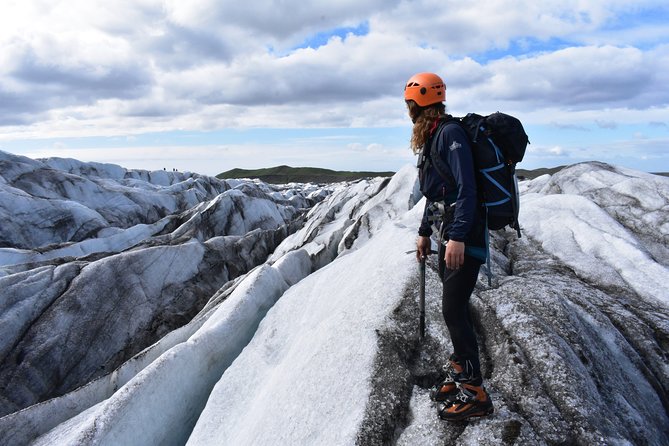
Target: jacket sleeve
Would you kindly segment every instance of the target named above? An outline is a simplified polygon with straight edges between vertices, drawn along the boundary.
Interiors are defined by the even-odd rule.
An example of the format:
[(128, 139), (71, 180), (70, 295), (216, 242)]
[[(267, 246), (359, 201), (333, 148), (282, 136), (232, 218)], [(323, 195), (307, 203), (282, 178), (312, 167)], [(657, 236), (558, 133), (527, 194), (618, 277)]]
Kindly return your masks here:
[(472, 153), (468, 138), (463, 129), (456, 124), (451, 124), (446, 126), (441, 134), (441, 140), (439, 146), (439, 154), (446, 160), (454, 179), (456, 188), (456, 197), (453, 221), (448, 232), (449, 239), (464, 242), (474, 223), (477, 203), (477, 190)]
[(419, 236), (424, 236), (428, 237), (431, 236), (432, 232), (431, 224), (429, 222), (429, 217), (431, 217), (432, 213), (430, 209), (431, 202), (427, 199), (426, 202), (420, 226), (418, 232)]

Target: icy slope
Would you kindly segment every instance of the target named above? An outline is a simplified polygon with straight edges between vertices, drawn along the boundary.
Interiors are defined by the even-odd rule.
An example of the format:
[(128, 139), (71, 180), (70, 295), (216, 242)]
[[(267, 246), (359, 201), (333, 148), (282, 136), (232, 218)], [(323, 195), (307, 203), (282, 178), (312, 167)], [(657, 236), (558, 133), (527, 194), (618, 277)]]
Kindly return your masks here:
[[(0, 221), (12, 223), (2, 225), (2, 240), (14, 240), (17, 233), (36, 244), (30, 249), (0, 247), (0, 416), (53, 397), (62, 395), (114, 370), (125, 361), (193, 318), (221, 286), (265, 261), (270, 252), (289, 234), (301, 226), (300, 217), (305, 210), (292, 206), (314, 201), (303, 196), (302, 201), (294, 199), (307, 191), (274, 190), (263, 184), (241, 182), (231, 185), (215, 179), (170, 172), (152, 173), (127, 171), (116, 166), (87, 165), (70, 160), (34, 161), (0, 152), (3, 168), (0, 173)], [(106, 221), (104, 233), (89, 233), (87, 238), (78, 242), (58, 243), (61, 239), (51, 221), (71, 221), (70, 216), (83, 208), (90, 210), (104, 208), (120, 214), (115, 197), (125, 196), (126, 189), (133, 189), (132, 195), (147, 213), (170, 202), (169, 214), (153, 223), (136, 225), (125, 229)], [(42, 178), (77, 178), (81, 188), (58, 187), (48, 190), (26, 181), (26, 172), (43, 183)], [(43, 234), (51, 234), (48, 246), (42, 246), (39, 240)], [(57, 202), (63, 208), (44, 210), (45, 203)], [(193, 207), (181, 211), (180, 205)], [(15, 205), (18, 193), (21, 205)], [(133, 210), (127, 217), (135, 219)], [(69, 170), (58, 170), (50, 164)], [(82, 173), (92, 177), (77, 177)]]
[[(13, 320), (28, 321), (47, 306), (60, 325), (51, 325), (56, 344), (69, 336), (64, 317), (73, 310), (57, 306), (58, 284), (66, 290), (70, 283), (96, 283), (98, 275), (82, 276), (82, 272), (125, 257), (134, 261), (118, 277), (147, 272), (131, 280), (156, 294), (152, 302), (190, 302), (193, 314), (159, 335), (151, 330), (156, 341), (111, 372), (98, 373), (84, 386), (0, 418), (0, 444), (280, 444), (441, 445), (562, 444), (591, 445), (668, 444), (669, 312), (666, 290), (669, 205), (669, 179), (589, 162), (522, 184), (521, 240), (511, 231), (493, 234), (492, 247), (495, 279), (491, 288), (482, 275), (471, 304), (477, 317), (484, 374), (497, 409), (492, 417), (453, 425), (439, 421), (428, 394), (452, 348), (440, 312), (440, 285), (433, 256), (428, 263), (427, 339), (418, 343), (417, 268), (411, 253), (423, 203), (418, 203), (415, 168), (408, 166), (389, 180), (376, 179), (337, 185), (324, 194), (307, 185), (302, 192), (270, 189), (258, 183), (227, 184), (243, 194), (232, 208), (268, 216), (315, 195), (323, 199), (296, 222), (237, 236), (212, 236), (212, 228), (219, 232), (243, 224), (218, 204), (228, 190), (177, 215), (159, 233), (137, 243), (131, 251), (102, 252), (80, 260), (59, 257), (36, 264), (6, 264), (3, 284), (13, 284), (12, 295), (0, 290), (3, 348), (20, 344), (26, 337)], [(13, 355), (7, 363), (8, 376), (24, 379), (23, 389), (50, 382), (49, 375), (35, 372), (38, 361)], [(175, 261), (181, 271), (159, 270), (171, 249), (178, 250)], [(96, 319), (115, 310), (84, 316), (99, 303), (92, 297), (82, 316)], [(71, 175), (92, 175), (93, 167), (80, 164)], [(145, 302), (145, 296), (130, 293), (129, 302)], [(258, 234), (272, 238), (256, 250)], [(253, 251), (256, 260), (241, 266)], [(131, 321), (144, 312), (122, 317)], [(4, 344), (5, 333), (16, 339)], [(67, 360), (54, 355), (50, 362)], [(262, 205), (251, 200), (268, 198)]]
[(83, 240), (95, 237), (102, 237), (139, 224), (151, 224), (166, 216), (182, 212), (205, 200), (211, 199), (229, 188), (227, 184), (210, 177), (174, 172), (157, 172), (129, 171), (113, 165), (81, 163), (75, 160), (59, 159), (34, 160), (0, 151), (0, 224), (3, 230), (0, 236), (0, 247), (33, 249), (49, 244)]
[(314, 444), (351, 444), (355, 441), (371, 390), (372, 365), (377, 353), (377, 329), (384, 326), (402, 300), (406, 284), (415, 272), (415, 256), (406, 252), (414, 248), (415, 223), (421, 215), (414, 212), (404, 216), (409, 227), (400, 220), (390, 221), (361, 248), (341, 257), (289, 289), (264, 319), (252, 341), (224, 374), (213, 390), (188, 444)]
[[(4, 418), (13, 428), (7, 437), (17, 442), (26, 440), (54, 424), (52, 419), (43, 420), (43, 425), (29, 433), (32, 421), (46, 413), (64, 409), (72, 416), (88, 407), (96, 398), (105, 397), (101, 403), (58, 427), (40, 441), (45, 444), (62, 443), (76, 444), (92, 441), (114, 444), (180, 444), (185, 440), (215, 381), (251, 338), (258, 323), (267, 310), (288, 286), (297, 282), (312, 271), (313, 263), (324, 261), (322, 256), (309, 257), (307, 251), (330, 252), (333, 245), (335, 252), (347, 227), (352, 226), (356, 212), (350, 209), (361, 208), (360, 197), (375, 199), (379, 203), (372, 208), (384, 208), (388, 216), (396, 212), (392, 207), (398, 193), (405, 209), (410, 205), (414, 193), (415, 173), (410, 167), (403, 176), (398, 174), (396, 181), (401, 185), (400, 189), (379, 179), (368, 182), (359, 182), (356, 189), (343, 188), (341, 193), (334, 194), (318, 207), (328, 209), (341, 209), (339, 215), (333, 212), (333, 220), (325, 232), (330, 234), (322, 250), (319, 242), (293, 238), (290, 243), (301, 243), (306, 249), (291, 250), (271, 265), (267, 264), (229, 285), (212, 297), (210, 303), (195, 320), (206, 319), (205, 323), (197, 322), (199, 328), (181, 333), (181, 342), (172, 340), (173, 347), (165, 351), (123, 387), (106, 399), (103, 384), (95, 383), (78, 391), (79, 397), (71, 398), (67, 395)], [(136, 370), (139, 358), (121, 367), (119, 374), (126, 374), (127, 367)], [(77, 406), (74, 411), (67, 402), (73, 400)], [(331, 233), (332, 226), (340, 227)]]

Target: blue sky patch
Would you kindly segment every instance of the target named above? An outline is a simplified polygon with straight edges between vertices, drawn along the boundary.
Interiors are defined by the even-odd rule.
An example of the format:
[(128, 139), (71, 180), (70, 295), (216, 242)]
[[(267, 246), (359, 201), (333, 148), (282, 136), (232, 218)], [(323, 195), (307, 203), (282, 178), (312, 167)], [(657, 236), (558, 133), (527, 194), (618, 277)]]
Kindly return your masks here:
[(363, 36), (369, 34), (369, 22), (365, 21), (355, 27), (342, 27), (317, 33), (306, 38), (301, 44), (297, 45), (294, 49), (303, 48), (311, 48), (315, 49), (320, 47), (326, 45), (330, 38), (337, 36), (343, 39), (345, 39), (347, 35), (352, 34), (356, 36)]
[(563, 39), (553, 38), (546, 40), (542, 40), (535, 38), (528, 37), (511, 41), (508, 47), (502, 48), (493, 48), (487, 51), (480, 53), (470, 54), (470, 57), (478, 63), (483, 64), (506, 57), (511, 57), (520, 58), (533, 55), (540, 53), (558, 51), (567, 48), (578, 46), (575, 42), (571, 42)]
[(652, 8), (646, 9), (640, 9), (634, 8), (630, 11), (621, 13), (613, 18), (613, 20), (603, 26), (602, 30), (624, 30), (636, 27), (647, 27), (653, 25), (666, 25), (669, 21), (669, 5), (660, 7), (657, 5)]

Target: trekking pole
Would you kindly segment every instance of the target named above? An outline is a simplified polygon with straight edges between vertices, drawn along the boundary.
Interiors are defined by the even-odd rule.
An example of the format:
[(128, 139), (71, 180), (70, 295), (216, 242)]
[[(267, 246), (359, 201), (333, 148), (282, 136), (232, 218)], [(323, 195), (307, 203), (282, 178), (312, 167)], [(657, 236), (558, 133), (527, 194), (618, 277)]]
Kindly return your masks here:
[(423, 340), (425, 336), (425, 277), (426, 257), (421, 255), (420, 264), (420, 270), (419, 293), (419, 309), (420, 313), (419, 326), (419, 340)]

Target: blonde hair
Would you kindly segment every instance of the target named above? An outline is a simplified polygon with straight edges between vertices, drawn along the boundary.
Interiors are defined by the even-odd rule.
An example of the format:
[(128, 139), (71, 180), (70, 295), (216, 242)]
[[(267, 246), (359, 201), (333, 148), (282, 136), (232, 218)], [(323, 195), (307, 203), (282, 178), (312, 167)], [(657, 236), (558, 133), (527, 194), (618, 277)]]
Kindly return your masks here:
[(421, 107), (413, 100), (406, 101), (410, 116), (414, 124), (410, 142), (410, 146), (414, 154), (418, 154), (422, 149), (424, 145), (430, 137), (430, 132), (436, 120), (446, 116), (446, 109), (444, 103), (438, 103), (430, 105), (426, 107)]

